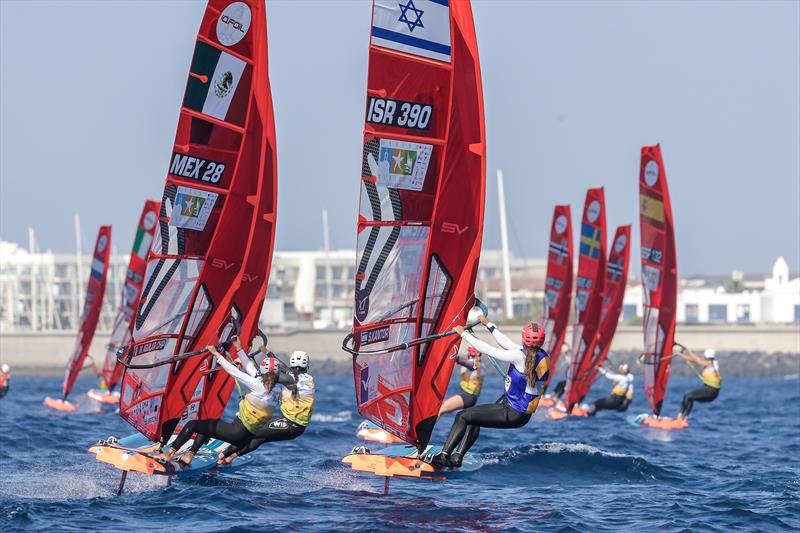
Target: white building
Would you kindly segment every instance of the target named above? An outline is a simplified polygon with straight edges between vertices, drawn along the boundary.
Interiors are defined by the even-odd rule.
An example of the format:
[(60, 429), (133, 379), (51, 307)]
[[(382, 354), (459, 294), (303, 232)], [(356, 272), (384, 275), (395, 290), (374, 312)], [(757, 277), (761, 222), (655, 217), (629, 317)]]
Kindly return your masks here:
[[(13, 243), (0, 241), (0, 332), (75, 330), (82, 307), (90, 261), (89, 254), (81, 257), (79, 274), (76, 254), (33, 253)], [(355, 250), (275, 252), (268, 290), (261, 317), (262, 324), (272, 327), (350, 327), (353, 314), (353, 287), (356, 264)], [(782, 257), (773, 266), (772, 275), (763, 281), (745, 281), (738, 277), (723, 283), (715, 283), (704, 280), (682, 280), (678, 301), (678, 321), (691, 323), (726, 322), (754, 322), (783, 323), (800, 322), (800, 278), (789, 280), (789, 267)], [(510, 258), (512, 301), (515, 316), (522, 320), (541, 316), (546, 266), (545, 259)], [(486, 303), (495, 319), (504, 319), (504, 307), (501, 252), (492, 250), (482, 251), (475, 289), (477, 295)], [(117, 308), (128, 259), (127, 255), (113, 254), (104, 307), (99, 329), (107, 329), (112, 322)], [(626, 322), (642, 314), (641, 286), (634, 280), (626, 291), (621, 321)]]
[[(789, 279), (789, 268), (784, 258), (779, 256), (773, 267), (772, 276), (765, 278), (763, 282), (745, 282), (738, 276), (734, 276), (728, 284), (711, 284), (703, 280), (682, 280), (678, 296), (677, 321), (684, 323), (785, 323), (800, 322), (800, 278)], [(641, 285), (637, 284), (628, 287), (625, 294), (622, 321), (628, 321), (634, 316), (642, 317), (642, 292)]]

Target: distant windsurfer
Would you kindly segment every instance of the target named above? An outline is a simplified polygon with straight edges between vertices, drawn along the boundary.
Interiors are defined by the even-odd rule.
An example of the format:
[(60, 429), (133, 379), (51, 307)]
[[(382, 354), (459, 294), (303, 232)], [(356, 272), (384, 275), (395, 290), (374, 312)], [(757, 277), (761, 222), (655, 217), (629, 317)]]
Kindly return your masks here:
[(545, 384), (549, 378), (550, 364), (550, 356), (541, 348), (545, 339), (545, 328), (539, 323), (528, 323), (521, 329), (522, 346), (516, 344), (498, 330), (496, 326), (482, 315), (478, 319), (490, 331), (501, 348), (494, 347), (480, 340), (460, 326), (454, 330), (469, 344), (482, 353), (504, 362), (510, 363), (505, 380), (505, 393), (496, 403), (478, 405), (460, 411), (457, 415), (441, 453), (431, 458), (431, 462), (434, 466), (442, 468), (459, 468), (465, 455), (478, 438), (481, 427), (492, 428), (519, 428), (526, 425), (536, 409)]
[(2, 398), (8, 393), (10, 385), (11, 369), (7, 363), (3, 363), (0, 367), (0, 398)]
[(587, 413), (588, 416), (594, 416), (598, 411), (605, 410), (613, 410), (621, 412), (626, 411), (633, 399), (634, 385), (634, 378), (627, 363), (619, 364), (618, 373), (614, 373), (602, 366), (598, 368), (599, 373), (614, 383), (610, 396), (599, 399), (589, 406)]
[(439, 416), (446, 413), (474, 406), (476, 403), (481, 391), (486, 371), (486, 367), (482, 364), (481, 357), (481, 353), (473, 347), (469, 345), (467, 356), (459, 355), (456, 360), (456, 364), (460, 365), (460, 389), (458, 393), (445, 399), (439, 411)]
[(697, 372), (696, 367), (700, 367), (703, 369), (698, 373), (698, 377), (703, 381), (703, 386), (686, 393), (683, 398), (680, 410), (676, 418), (679, 420), (683, 420), (687, 419), (692, 410), (694, 402), (698, 402), (705, 403), (714, 401), (717, 397), (721, 388), (721, 375), (714, 348), (709, 348), (704, 351), (704, 358), (702, 359), (689, 349), (684, 352), (676, 352), (675, 355), (685, 360)]
[(219, 419), (194, 420), (187, 422), (167, 452), (154, 456), (158, 459), (170, 460), (188, 441), (196, 433), (195, 439), (189, 451), (180, 457), (179, 462), (186, 465), (190, 464), (196, 452), (211, 438), (216, 438), (235, 445), (246, 446), (257, 432), (268, 425), (279, 402), (281, 389), (279, 383), (283, 382), (276, 359), (268, 355), (257, 368), (244, 350), (238, 337), (233, 337), (233, 342), (240, 363), (244, 371), (240, 370), (233, 364), (229, 362), (215, 346), (207, 346), (208, 351), (215, 356), (218, 364), (249, 390), (239, 404), (239, 410), (233, 422), (226, 422)]
[(310, 422), (315, 400), (315, 386), (313, 378), (309, 372), (309, 355), (303, 351), (296, 351), (291, 354), (289, 361), (290, 373), (281, 373), (280, 382), (283, 386), (280, 405), (282, 417), (272, 420), (267, 424), (257, 429), (249, 440), (244, 443), (235, 443), (219, 455), (220, 464), (229, 464), (236, 457), (250, 453), (266, 442), (284, 441), (294, 439), (303, 434)]

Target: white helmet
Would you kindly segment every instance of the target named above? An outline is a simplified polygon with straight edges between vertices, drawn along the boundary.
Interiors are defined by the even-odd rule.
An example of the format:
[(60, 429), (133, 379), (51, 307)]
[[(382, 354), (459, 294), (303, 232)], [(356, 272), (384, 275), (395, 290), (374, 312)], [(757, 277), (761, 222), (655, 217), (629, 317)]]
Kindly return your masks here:
[(627, 363), (623, 363), (619, 365), (619, 372), (623, 374), (628, 374), (629, 372), (629, 366)]
[(304, 351), (298, 351), (293, 352), (290, 357), (289, 362), (289, 366), (292, 368), (298, 368), (307, 369), (309, 365), (309, 361), (308, 354)]
[(2, 369), (2, 372), (7, 373), (10, 371), (10, 366), (7, 364), (5, 363), (4, 362), (0, 368), (1, 371)]
[(712, 348), (707, 348), (704, 352), (704, 357), (707, 359), (715, 359), (716, 355), (716, 351)]

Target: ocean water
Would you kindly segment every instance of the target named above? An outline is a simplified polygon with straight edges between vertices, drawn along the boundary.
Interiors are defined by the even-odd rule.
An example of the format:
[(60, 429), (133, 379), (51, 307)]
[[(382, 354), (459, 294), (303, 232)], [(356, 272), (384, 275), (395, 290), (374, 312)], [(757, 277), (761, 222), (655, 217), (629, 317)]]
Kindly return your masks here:
[[(466, 531), (483, 530), (526, 531), (779, 531), (800, 529), (800, 379), (725, 379), (720, 397), (713, 404), (697, 404), (688, 431), (672, 432), (636, 429), (627, 423), (623, 414), (604, 412), (592, 419), (571, 419), (557, 422), (536, 418), (520, 430), (484, 430), (474, 449), (486, 462), (478, 472), (458, 474), (442, 481), (392, 479), (389, 496), (382, 496), (382, 479), (352, 471), (339, 461), (358, 441), (354, 435), (357, 424), (352, 381), (348, 378), (317, 376), (318, 400), (310, 429), (296, 441), (263, 445), (251, 466), (240, 471), (178, 480), (168, 486), (164, 478), (130, 474), (124, 496), (115, 496), (119, 475), (113, 468), (96, 462), (86, 448), (100, 438), (131, 434), (130, 427), (115, 414), (93, 413), (87, 401), (78, 414), (48, 413), (40, 401), (61, 389), (58, 377), (13, 377), (11, 393), (0, 401), (0, 531), (275, 531)], [(683, 392), (697, 385), (697, 379), (672, 379), (664, 414), (675, 414)], [(494, 400), (500, 393), (500, 379), (490, 375), (482, 401)], [(440, 421), (433, 440), (441, 443), (453, 419), (452, 413)], [(639, 395), (627, 415), (645, 411), (645, 400)], [(81, 379), (75, 391), (87, 390), (93, 380)], [(590, 392), (592, 399), (607, 390)]]

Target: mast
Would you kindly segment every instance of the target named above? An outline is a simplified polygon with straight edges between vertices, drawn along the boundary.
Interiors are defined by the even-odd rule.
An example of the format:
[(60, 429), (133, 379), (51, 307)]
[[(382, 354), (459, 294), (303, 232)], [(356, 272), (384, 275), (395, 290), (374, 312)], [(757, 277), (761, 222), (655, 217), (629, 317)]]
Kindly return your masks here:
[(74, 293), (73, 320), (73, 327), (78, 330), (81, 310), (80, 293), (83, 286), (84, 286), (82, 276), (82, 266), (81, 229), (79, 216), (76, 212), (74, 216), (74, 226), (76, 242), (76, 285)]
[(506, 210), (504, 188), (504, 183), (502, 170), (498, 168), (497, 173), (498, 196), (502, 253), (503, 286), (505, 313), (505, 318), (509, 319), (514, 317), (512, 296), (511, 291), (511, 283), (509, 253)]
[(332, 281), (332, 273), (330, 253), (330, 236), (328, 214), (328, 210), (324, 207), (322, 211), (323, 227), (323, 242), (325, 258), (325, 273), (327, 306), (330, 328), (334, 325), (332, 300), (333, 296)]
[(31, 293), (30, 291), (31, 307), (30, 323), (32, 331), (37, 331), (38, 325), (38, 293), (37, 289), (38, 277), (38, 271), (37, 258), (35, 255), (35, 236), (34, 229), (30, 226), (28, 227), (29, 245), (29, 252), (31, 260), (30, 281)]

